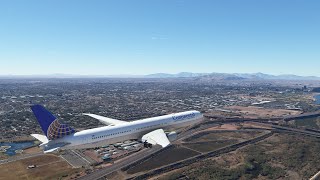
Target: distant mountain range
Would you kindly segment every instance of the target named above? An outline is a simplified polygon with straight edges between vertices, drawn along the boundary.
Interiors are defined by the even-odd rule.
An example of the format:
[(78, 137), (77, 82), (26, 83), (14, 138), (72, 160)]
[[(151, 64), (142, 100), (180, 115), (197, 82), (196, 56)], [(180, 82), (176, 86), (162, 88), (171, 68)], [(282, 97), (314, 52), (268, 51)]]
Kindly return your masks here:
[(197, 77), (209, 75), (211, 73), (197, 73), (185, 72), (181, 72), (176, 74), (160, 73), (157, 73), (153, 74), (145, 75), (145, 77), (152, 78), (184, 78)]
[(289, 74), (279, 75), (273, 75), (261, 73), (198, 73), (184, 72), (183, 72), (175, 74), (159, 73), (147, 75), (144, 77), (153, 78), (186, 78), (199, 77), (224, 80), (242, 80), (246, 79), (259, 80), (320, 80), (320, 77), (314, 76), (301, 76)]
[(62, 74), (40, 75), (0, 75), (0, 78), (22, 78), (20, 79), (27, 78), (195, 78), (213, 80), (320, 80), (320, 77), (314, 76), (301, 76), (289, 74), (279, 75), (273, 75), (261, 73), (199, 73), (185, 72), (181, 72), (176, 74), (162, 73), (158, 73), (146, 75), (82, 75)]

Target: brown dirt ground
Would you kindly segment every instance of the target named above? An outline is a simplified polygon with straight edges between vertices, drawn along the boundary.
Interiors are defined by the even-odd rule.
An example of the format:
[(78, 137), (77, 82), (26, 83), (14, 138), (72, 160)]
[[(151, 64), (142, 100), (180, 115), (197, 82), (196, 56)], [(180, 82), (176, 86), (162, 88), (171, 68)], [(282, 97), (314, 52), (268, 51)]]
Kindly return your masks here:
[(43, 151), (38, 147), (30, 147), (32, 148), (25, 149), (23, 152), (23, 154), (30, 154), (37, 153)]
[(99, 163), (104, 161), (100, 158), (99, 158), (97, 154), (91, 150), (86, 150), (84, 153), (84, 154), (97, 162), (99, 162)]
[(172, 174), (181, 174), (183, 171), (184, 170), (188, 169), (184, 167), (183, 168), (172, 170), (174, 171), (170, 171), (159, 175), (157, 175), (153, 177), (149, 178), (149, 180), (165, 180), (169, 179)]
[(220, 130), (238, 130), (240, 127), (238, 125), (234, 124), (222, 124), (224, 125), (212, 127), (205, 130), (205, 131)]
[(267, 129), (269, 130), (274, 129), (270, 126), (272, 125), (263, 125), (252, 122), (246, 122), (242, 124), (242, 127), (245, 128), (256, 128)]
[(244, 156), (237, 151), (233, 152), (232, 152), (226, 155), (219, 156), (217, 157), (211, 158), (211, 160), (215, 160), (218, 164), (224, 167), (231, 168), (235, 168), (240, 165), (243, 164), (244, 158)]
[[(1, 165), (0, 166), (0, 180), (17, 179), (56, 179), (63, 176), (66, 176), (75, 172), (76, 170), (77, 169), (72, 169), (70, 165), (65, 161), (59, 157), (54, 155), (42, 155), (40, 156), (34, 157), (21, 160)], [(37, 167), (33, 169), (28, 169), (26, 168), (30, 165), (36, 165)]]
[(127, 175), (126, 176), (123, 172), (117, 171), (115, 172), (114, 172), (106, 176), (106, 179), (115, 180), (122, 180), (126, 179)]
[(239, 106), (230, 106), (224, 108), (227, 109), (241, 113), (245, 118), (257, 118), (276, 117), (281, 117), (291, 115), (296, 115), (301, 114), (301, 111), (292, 110), (280, 109), (270, 109), (252, 106), (247, 107)]

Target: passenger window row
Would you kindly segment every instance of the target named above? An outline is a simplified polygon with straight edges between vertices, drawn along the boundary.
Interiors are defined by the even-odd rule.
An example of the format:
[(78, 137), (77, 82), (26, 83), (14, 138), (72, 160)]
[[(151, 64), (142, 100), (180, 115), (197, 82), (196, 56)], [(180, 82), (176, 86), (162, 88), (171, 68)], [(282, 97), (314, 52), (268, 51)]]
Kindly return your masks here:
[(110, 134), (99, 136), (94, 136), (93, 134), (92, 139), (98, 139), (111, 136), (119, 134), (128, 133), (126, 132), (131, 132), (131, 130), (125, 130), (127, 131), (118, 132)]
[[(115, 135), (119, 134), (128, 133), (126, 132), (131, 132), (131, 130), (126, 130), (128, 131), (124, 131), (110, 134), (99, 136), (94, 136), (93, 134), (92, 139), (99, 139)], [(140, 128), (135, 129), (138, 131), (139, 130), (146, 129), (162, 125), (165, 125), (169, 123), (160, 123), (162, 124), (151, 125)]]
[(153, 127), (160, 126), (161, 124), (161, 126), (166, 124), (168, 123), (162, 123), (160, 124), (152, 125), (139, 128), (135, 129), (138, 130), (145, 129)]

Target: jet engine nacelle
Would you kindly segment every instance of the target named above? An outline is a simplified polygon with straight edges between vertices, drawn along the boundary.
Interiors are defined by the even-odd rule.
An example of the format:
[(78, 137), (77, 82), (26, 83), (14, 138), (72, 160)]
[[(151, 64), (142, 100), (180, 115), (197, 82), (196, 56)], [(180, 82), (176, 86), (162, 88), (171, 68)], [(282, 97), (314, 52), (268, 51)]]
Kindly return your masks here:
[(176, 140), (178, 135), (175, 131), (171, 131), (173, 132), (166, 132), (166, 135), (168, 139), (170, 142)]

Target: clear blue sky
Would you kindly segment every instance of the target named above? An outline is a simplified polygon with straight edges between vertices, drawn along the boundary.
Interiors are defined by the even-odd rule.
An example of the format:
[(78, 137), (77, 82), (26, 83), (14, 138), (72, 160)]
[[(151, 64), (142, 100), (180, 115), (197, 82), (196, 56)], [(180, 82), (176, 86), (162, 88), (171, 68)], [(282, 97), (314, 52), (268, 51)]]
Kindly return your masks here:
[(175, 73), (183, 71), (200, 72), (261, 72), (275, 74), (320, 75), (320, 0), (314, 0), (169, 0), (129, 0), (125, 1), (121, 0), (37, 0), (0, 0), (0, 74), (48, 74), (57, 73), (102, 75), (125, 74), (146, 74), (160, 72)]

